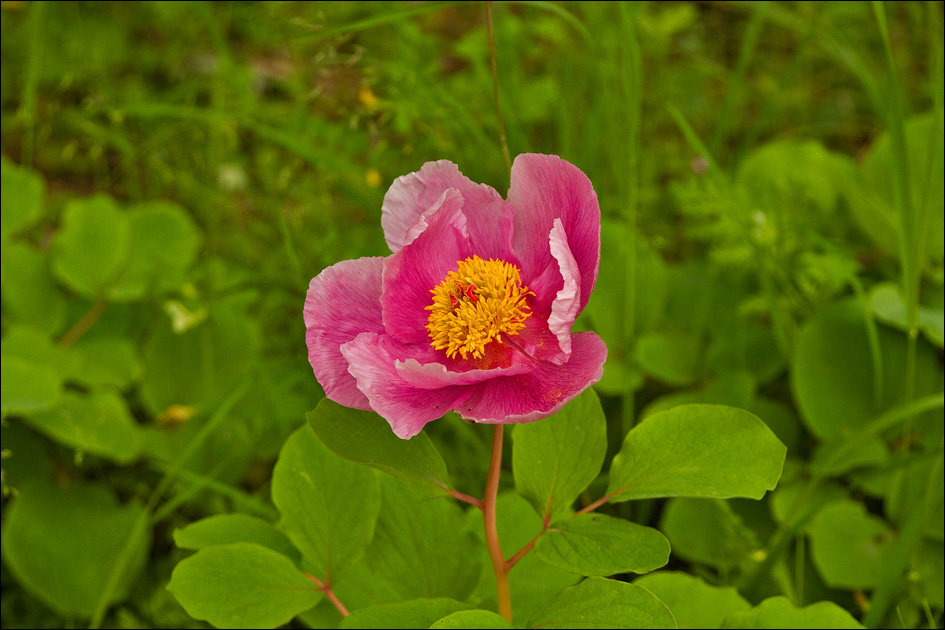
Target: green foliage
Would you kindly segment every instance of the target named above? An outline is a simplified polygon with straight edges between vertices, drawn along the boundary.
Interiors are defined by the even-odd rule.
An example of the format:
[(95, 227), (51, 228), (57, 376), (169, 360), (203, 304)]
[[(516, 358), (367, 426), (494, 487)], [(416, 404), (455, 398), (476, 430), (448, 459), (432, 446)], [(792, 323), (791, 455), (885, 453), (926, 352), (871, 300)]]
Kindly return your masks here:
[[(576, 328), (596, 331), (609, 347), (602, 380), (551, 418), (515, 426), (507, 443), (496, 509), (501, 555), (510, 562), (512, 625), (497, 615), (496, 580), (479, 510), (489, 458), (488, 428), (465, 424), (452, 414), (404, 442), (374, 412), (349, 409), (324, 399), (306, 362), (301, 308), (308, 279), (340, 260), (387, 253), (377, 219), (389, 182), (431, 160), (452, 159), (468, 177), (507, 192), (482, 4), (450, 3), (5, 3), (0, 11), (2, 154), (0, 161), (0, 413), (3, 440), (2, 625), (6, 627), (277, 627), (674, 627), (771, 627), (940, 627), (945, 613), (943, 438), (943, 87), (942, 6), (934, 3), (493, 3), (499, 98), (510, 152), (554, 153), (582, 168), (593, 183), (603, 214), (600, 275)], [(326, 594), (328, 590), (352, 613), (345, 618)]]

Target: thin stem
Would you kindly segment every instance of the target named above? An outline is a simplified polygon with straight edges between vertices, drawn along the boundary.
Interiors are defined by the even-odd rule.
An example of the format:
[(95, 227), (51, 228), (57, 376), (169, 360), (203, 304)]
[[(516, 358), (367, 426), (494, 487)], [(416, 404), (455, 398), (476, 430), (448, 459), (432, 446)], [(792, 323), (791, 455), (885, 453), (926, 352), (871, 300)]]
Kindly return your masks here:
[(593, 511), (597, 508), (606, 503), (612, 498), (620, 494), (625, 491), (625, 487), (604, 496), (585, 507), (575, 513), (575, 515), (585, 514)]
[(85, 334), (88, 330), (100, 318), (105, 308), (107, 302), (103, 299), (99, 299), (90, 308), (60, 339), (59, 344), (64, 347), (69, 347)]
[(449, 496), (461, 501), (468, 503), (481, 510), (483, 509), (483, 502), (480, 500), (465, 494), (459, 492), (455, 490), (449, 489)]
[(318, 590), (322, 591), (329, 600), (336, 608), (340, 612), (342, 616), (347, 617), (350, 613), (333, 592), (329, 584), (320, 580), (314, 576), (305, 573), (304, 576), (318, 586)]
[(507, 169), (507, 171), (511, 172), (511, 162), (510, 153), (508, 147), (504, 123), (501, 111), (499, 92), (499, 88), (496, 59), (496, 50), (493, 23), (492, 10), (492, 1), (486, 1), (487, 28), (489, 41), (490, 58), (494, 92), (494, 98), (501, 146)]
[(495, 574), (499, 614), (511, 624), (511, 605), (508, 574), (509, 568), (503, 557), (499, 543), (496, 522), (496, 504), (501, 468), (504, 425), (498, 424), (493, 426), (492, 452), (484, 497), (482, 503), (486, 541)]

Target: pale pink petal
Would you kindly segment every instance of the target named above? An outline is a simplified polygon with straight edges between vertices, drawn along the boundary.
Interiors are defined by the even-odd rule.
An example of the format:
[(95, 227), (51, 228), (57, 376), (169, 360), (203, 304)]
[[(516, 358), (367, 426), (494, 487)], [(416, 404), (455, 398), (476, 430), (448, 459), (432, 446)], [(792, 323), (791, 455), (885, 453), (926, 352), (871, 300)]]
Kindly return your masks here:
[(535, 362), (518, 352), (511, 354), (516, 359), (507, 367), (484, 369), (467, 369), (463, 371), (455, 371), (450, 369), (443, 363), (435, 361), (431, 362), (425, 362), (416, 358), (408, 358), (404, 361), (397, 361), (396, 366), (397, 373), (411, 386), (423, 389), (432, 389), (456, 385), (470, 385), (501, 376), (509, 376), (527, 373), (535, 370)]
[(565, 404), (601, 378), (607, 351), (603, 342), (595, 333), (586, 332), (573, 335), (571, 356), (566, 364), (560, 365), (544, 362), (539, 363), (533, 371), (526, 374), (492, 379), (470, 387), (474, 393), (456, 408), (462, 417), (482, 423), (499, 424), (529, 422), (554, 414)]
[(389, 336), (366, 331), (342, 346), (341, 351), (349, 366), (349, 372), (356, 380), (357, 386), (368, 400), (372, 409), (387, 420), (398, 437), (408, 439), (420, 432), (425, 424), (439, 418), (467, 398), (472, 391), (468, 386), (447, 386), (433, 389), (414, 387), (399, 374), (396, 365), (404, 346)]
[(348, 364), (342, 355), (340, 346), (366, 331), (383, 332), (381, 305), (382, 269), (383, 258), (376, 257), (343, 261), (325, 269), (311, 281), (306, 297), (303, 316), (306, 327), (306, 340), (310, 364), (327, 397), (342, 405), (363, 409), (369, 409), (367, 398), (358, 390), (355, 379), (348, 373)]
[(548, 321), (549, 330), (556, 335), (562, 351), (566, 356), (571, 354), (571, 329), (578, 314), (581, 295), (580, 282), (581, 278), (577, 263), (568, 246), (568, 241), (561, 220), (556, 218), (549, 238), (550, 242), (550, 251), (558, 263), (563, 279), (563, 286), (556, 294)]
[(513, 207), (492, 188), (484, 184), (476, 184), (461, 174), (457, 166), (446, 160), (426, 163), (419, 171), (396, 179), (385, 196), (382, 208), (382, 224), (387, 242), (392, 251), (396, 253), (417, 235), (410, 232), (417, 223), (420, 217), (436, 203), (445, 190), (452, 188), (458, 190), (465, 200), (463, 208), (469, 222), (469, 233), (478, 255), (483, 258), (497, 258), (512, 262)]
[(462, 209), (463, 199), (458, 190), (450, 188), (445, 191), (429, 211), (421, 216), (409, 232), (414, 235), (409, 244), (384, 260), (382, 306), (384, 324), (387, 333), (404, 343), (430, 343), (429, 335), (426, 327), (430, 312), (424, 308), (432, 303), (432, 290), (441, 283), (449, 272), (457, 269), (457, 262), (473, 255), (466, 230), (466, 219)]
[(548, 240), (556, 219), (560, 219), (579, 273), (580, 285), (578, 314), (583, 310), (596, 282), (600, 255), (600, 210), (596, 194), (586, 175), (575, 166), (553, 155), (524, 154), (518, 156), (513, 164), (509, 200), (515, 208), (514, 225), (514, 249), (522, 265), (523, 278), (538, 278), (549, 265), (555, 264), (554, 257), (548, 246)]

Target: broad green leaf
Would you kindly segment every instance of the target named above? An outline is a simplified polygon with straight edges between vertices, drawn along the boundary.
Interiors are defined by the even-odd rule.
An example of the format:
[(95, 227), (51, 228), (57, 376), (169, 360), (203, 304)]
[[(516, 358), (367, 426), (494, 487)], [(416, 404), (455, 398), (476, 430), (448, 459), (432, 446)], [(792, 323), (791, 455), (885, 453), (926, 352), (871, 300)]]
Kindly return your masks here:
[(754, 533), (746, 527), (727, 502), (717, 499), (705, 499), (678, 497), (669, 501), (661, 518), (660, 529), (668, 538), (674, 554), (689, 561), (706, 564), (722, 570), (729, 570), (737, 566), (749, 552), (760, 547)]
[(833, 602), (823, 601), (798, 609), (784, 595), (766, 599), (751, 610), (731, 613), (726, 618), (721, 627), (735, 629), (759, 629), (778, 628), (804, 630), (856, 629), (863, 628), (849, 613)]
[(99, 195), (89, 198), (70, 201), (65, 208), (61, 227), (53, 242), (53, 270), (65, 284), (83, 296), (94, 299), (102, 296), (107, 288), (118, 276), (127, 261), (130, 246), (129, 229), (126, 217), (111, 198), (104, 195)]
[(528, 622), (527, 628), (555, 629), (606, 628), (676, 628), (676, 622), (667, 606), (646, 589), (630, 584), (598, 577), (591, 577), (577, 585), (566, 589), (551, 600), (544, 609), (533, 615)]
[(53, 367), (19, 356), (2, 353), (0, 360), (0, 414), (5, 417), (9, 414), (32, 413), (49, 409), (56, 405), (61, 399), (62, 377)]
[(89, 453), (102, 456), (120, 463), (129, 463), (139, 455), (141, 448), (141, 434), (138, 426), (132, 417), (123, 398), (110, 390), (92, 391), (86, 395), (66, 392), (60, 406), (55, 409), (33, 414), (27, 417), (29, 424), (57, 441)]
[(501, 630), (513, 628), (506, 620), (495, 612), (479, 609), (454, 612), (431, 624), (430, 629), (448, 629), (452, 630), (465, 629), (497, 629)]
[(729, 614), (749, 610), (751, 606), (738, 592), (735, 587), (724, 587), (712, 586), (699, 577), (680, 572), (660, 571), (638, 578), (633, 583), (650, 591), (664, 603), (672, 612), (680, 629), (718, 628)]
[[(904, 331), (908, 331), (909, 327), (906, 308), (897, 285), (890, 283), (880, 283), (872, 288), (869, 295), (869, 307), (871, 311), (880, 321)], [(929, 341), (941, 349), (945, 343), (945, 314), (941, 308), (932, 308), (919, 304), (917, 315), (917, 325)]]
[(165, 201), (153, 201), (139, 204), (129, 209), (127, 216), (131, 254), (127, 265), (110, 292), (110, 298), (117, 300), (133, 300), (143, 298), (147, 293), (177, 288), (183, 282), (184, 274), (193, 261), (200, 243), (200, 233), (190, 217), (178, 205)]
[(876, 585), (884, 570), (883, 557), (886, 549), (894, 536), (893, 532), (883, 520), (868, 513), (862, 503), (848, 499), (831, 502), (814, 516), (805, 529), (810, 537), (812, 561), (827, 585), (836, 588), (870, 588)]
[(42, 212), (44, 197), (44, 182), (40, 175), (34, 171), (15, 165), (4, 154), (0, 160), (0, 239), (4, 240), (3, 249), (9, 246), (6, 242), (10, 235), (28, 226), (37, 220)]
[(272, 524), (260, 518), (238, 513), (216, 515), (199, 520), (174, 531), (173, 536), (176, 544), (181, 548), (197, 550), (216, 545), (231, 544), (241, 542), (254, 543), (270, 549), (295, 561), (299, 559), (299, 554), (285, 535)]
[(220, 304), (215, 306), (209, 318), (198, 325), (180, 334), (173, 331), (170, 320), (155, 326), (152, 336), (144, 345), (143, 356), (146, 376), (141, 387), (142, 398), (153, 415), (159, 415), (172, 405), (211, 406), (218, 404), (236, 388), (256, 362), (259, 343), (258, 324), (240, 309)]
[(668, 560), (670, 551), (669, 543), (659, 531), (623, 519), (592, 513), (578, 515), (553, 523), (537, 542), (534, 551), (540, 559), (555, 566), (581, 575), (592, 576), (607, 576), (625, 572), (644, 573), (664, 566)]
[[(512, 626), (522, 628), (531, 616), (546, 607), (549, 600), (563, 589), (573, 585), (581, 579), (575, 574), (545, 563), (533, 552), (525, 554), (516, 564), (509, 574), (512, 607)], [(504, 558), (510, 558), (534, 538), (542, 529), (542, 520), (519, 494), (510, 491), (499, 494), (496, 507), (498, 535)], [(471, 599), (477, 602), (482, 609), (497, 610), (495, 577), (484, 538), (482, 514), (477, 510), (469, 510), (466, 515), (467, 521), (479, 538), (478, 553), (482, 560), (481, 580)]]
[(722, 374), (700, 385), (690, 389), (675, 391), (658, 397), (645, 406), (640, 413), (641, 420), (661, 411), (667, 410), (685, 404), (705, 404), (726, 405), (732, 407), (745, 408), (752, 404), (757, 387), (757, 383), (753, 375), (746, 371), (736, 371)]
[(304, 559), (313, 566), (320, 580), (328, 575), (338, 576), (346, 566), (360, 558), (372, 537), (380, 505), (380, 494), (376, 477), (372, 471), (337, 457), (323, 446), (308, 426), (303, 426), (290, 437), (283, 447), (273, 473), (272, 497), (282, 516), (283, 527), (288, 537), (301, 552)]
[(322, 596), (321, 591), (286, 557), (268, 548), (249, 542), (207, 547), (179, 563), (175, 568), (167, 587), (191, 616), (222, 628), (274, 628), (287, 623), (295, 616), (316, 605)]
[(375, 413), (345, 407), (327, 399), (321, 400), (315, 410), (306, 415), (309, 423), (321, 441), (337, 455), (354, 462), (371, 466), (393, 475), (409, 483), (423, 496), (443, 496), (448, 494), (449, 480), (446, 464), (426, 433), (421, 432), (410, 440), (399, 439), (392, 431), (388, 422)]
[[(7, 509), (2, 539), (2, 550), (5, 563), (17, 580), (26, 590), (65, 617), (87, 618), (91, 616), (99, 599), (106, 589), (109, 570), (118, 563), (143, 514), (142, 508), (136, 504), (120, 505), (110, 491), (100, 486), (73, 480), (69, 486), (63, 488), (49, 481), (37, 479), (18, 486), (18, 494)], [(146, 559), (150, 542), (139, 538), (130, 550), (130, 558), (107, 603), (115, 603), (124, 600)]]
[(4, 309), (12, 319), (42, 330), (48, 334), (54, 334), (60, 331), (65, 321), (66, 309), (66, 298), (53, 278), (50, 271), (48, 257), (42, 253), (22, 243), (5, 243), (0, 251), (0, 279), (2, 279), (2, 296)]
[[(821, 440), (845, 439), (853, 433), (861, 430), (885, 409), (900, 402), (904, 396), (904, 378), (908, 357), (906, 336), (882, 326), (877, 327), (883, 383), (874, 383), (873, 358), (864, 319), (866, 315), (860, 301), (849, 299), (829, 305), (809, 319), (802, 328), (798, 337), (791, 376), (794, 396), (802, 418), (811, 431)], [(921, 342), (916, 345), (914, 392), (916, 397), (939, 391), (941, 379), (935, 352), (928, 344)]]
[(683, 496), (728, 498), (738, 496), (758, 499), (776, 486), (787, 450), (762, 421), (748, 411), (717, 405), (684, 405), (649, 416), (629, 432), (611, 467), (608, 494), (620, 492), (611, 501), (623, 501), (640, 498)]
[(71, 380), (88, 385), (111, 385), (123, 390), (141, 377), (143, 369), (134, 344), (126, 338), (113, 336), (101, 336), (93, 337), (87, 336), (82, 338), (74, 345), (68, 349), (69, 358), (67, 376)]
[(355, 610), (341, 622), (340, 629), (399, 629), (410, 630), (429, 627), (433, 623), (447, 615), (472, 608), (470, 604), (447, 598), (420, 598), (401, 602), (377, 605)]
[(811, 471), (820, 476), (838, 476), (858, 468), (885, 466), (889, 460), (888, 448), (881, 438), (874, 437), (855, 447), (851, 447), (848, 440), (836, 440), (823, 443), (817, 447), (811, 459)]
[(696, 336), (682, 332), (653, 332), (639, 337), (636, 349), (636, 358), (643, 370), (658, 380), (671, 385), (683, 386), (691, 384), (697, 380), (702, 351), (701, 343)]
[(476, 539), (464, 526), (463, 512), (454, 501), (418, 499), (407, 485), (390, 476), (380, 475), (382, 495), (381, 509), (374, 531), (374, 537), (361, 563), (352, 569), (350, 579), (337, 582), (338, 595), (354, 605), (360, 602), (387, 603), (422, 597), (466, 600), (476, 585), (481, 565), (479, 555), (470, 551), (477, 548)]
[(606, 452), (606, 420), (597, 395), (592, 389), (588, 389), (553, 416), (537, 422), (516, 425), (513, 434), (513, 469), (517, 491), (528, 500), (539, 515), (553, 517), (567, 510), (579, 495), (599, 474)]

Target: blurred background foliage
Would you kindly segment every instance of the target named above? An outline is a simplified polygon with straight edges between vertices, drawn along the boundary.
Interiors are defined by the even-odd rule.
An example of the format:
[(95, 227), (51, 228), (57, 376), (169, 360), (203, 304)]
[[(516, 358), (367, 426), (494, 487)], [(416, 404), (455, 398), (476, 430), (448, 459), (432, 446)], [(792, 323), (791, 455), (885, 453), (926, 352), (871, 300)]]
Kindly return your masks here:
[[(238, 511), (274, 519), (267, 484), (278, 449), (322, 395), (306, 360), (301, 309), (309, 278), (339, 260), (387, 252), (379, 222), (382, 197), (393, 179), (438, 158), (454, 161), (468, 178), (507, 191), (492, 88), (483, 2), (222, 2), (74, 3), (2, 2), (1, 16), (3, 585), (0, 601), (4, 627), (195, 626), (164, 587), (181, 554), (170, 537), (174, 529), (208, 515)], [(678, 403), (709, 401), (747, 408), (766, 421), (790, 449), (782, 487), (764, 502), (679, 499), (634, 503), (634, 520), (659, 526), (674, 546), (670, 567), (716, 587), (735, 585), (748, 601), (783, 593), (796, 605), (832, 599), (869, 625), (942, 626), (943, 565), (941, 392), (943, 388), (942, 3), (690, 3), (500, 2), (494, 8), (499, 90), (511, 153), (551, 152), (578, 165), (593, 181), (603, 212), (601, 278), (580, 326), (600, 332), (609, 346), (608, 364), (598, 388), (610, 421), (612, 453), (634, 421)], [(429, 426), (463, 491), (478, 495), (489, 455), (485, 434), (454, 419)]]

